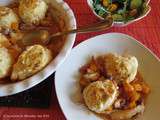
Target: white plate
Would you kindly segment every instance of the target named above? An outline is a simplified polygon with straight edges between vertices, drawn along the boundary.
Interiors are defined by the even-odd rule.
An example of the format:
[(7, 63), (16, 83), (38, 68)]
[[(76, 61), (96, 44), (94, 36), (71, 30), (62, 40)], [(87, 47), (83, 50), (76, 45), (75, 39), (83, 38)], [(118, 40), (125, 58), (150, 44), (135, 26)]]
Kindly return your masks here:
[[(57, 67), (61, 65), (61, 64), (65, 59), (70, 52), (73, 46), (75, 40), (76, 34), (71, 34), (67, 36), (66, 37), (66, 41), (62, 49), (58, 55), (57, 55), (55, 59), (54, 59), (42, 70), (36, 74), (29, 78), (19, 82), (5, 84), (0, 84), (0, 96), (5, 96), (15, 94), (21, 92), (30, 88), (38, 84), (44, 80), (52, 74), (57, 68)], [(56, 15), (58, 19), (58, 17), (63, 17), (64, 19), (64, 29), (75, 29), (76, 27), (76, 21), (73, 13), (70, 7), (62, 0), (44, 0), (49, 4), (50, 4), (55, 8), (54, 15)], [(6, 5), (11, 2), (16, 0), (0, 0), (0, 5)]]
[(62, 110), (68, 120), (99, 120), (99, 118), (93, 114), (88, 111), (87, 108), (82, 105), (78, 105), (76, 101), (79, 94), (78, 88), (79, 88), (78, 80), (77, 75), (78, 77), (78, 70), (81, 66), (85, 64), (88, 58), (94, 55), (98, 55), (103, 54), (110, 52), (115, 52), (121, 54), (125, 51), (127, 50), (129, 54), (133, 55), (137, 57), (139, 62), (139, 70), (143, 76), (145, 81), (148, 83), (151, 88), (151, 93), (148, 100), (147, 107), (142, 120), (159, 120), (160, 118), (160, 113), (159, 115), (160, 109), (159, 103), (160, 97), (159, 89), (160, 87), (160, 62), (158, 58), (148, 49), (140, 43), (133, 38), (127, 35), (119, 33), (108, 33), (110, 34), (105, 34), (97, 36), (98, 37), (91, 38), (75, 47), (71, 52), (71, 53), (59, 69), (57, 69), (55, 76), (55, 86), (58, 99)]

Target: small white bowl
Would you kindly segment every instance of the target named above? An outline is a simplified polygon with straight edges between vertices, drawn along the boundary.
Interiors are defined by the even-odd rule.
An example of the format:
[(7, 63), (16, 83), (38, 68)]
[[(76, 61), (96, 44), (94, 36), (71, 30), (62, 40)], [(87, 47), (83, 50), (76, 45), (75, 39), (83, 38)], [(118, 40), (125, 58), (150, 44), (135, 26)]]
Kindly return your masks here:
[[(36, 74), (29, 78), (22, 81), (17, 82), (13, 83), (4, 84), (0, 84), (0, 96), (6, 96), (18, 93), (28, 89), (38, 84), (44, 80), (52, 74), (57, 68), (57, 67), (61, 65), (66, 58), (67, 56), (70, 52), (73, 46), (76, 36), (76, 34), (71, 34), (66, 36), (66, 41), (62, 49), (58, 55), (57, 55), (55, 59), (52, 60), (48, 66), (47, 66), (42, 70)], [(63, 29), (75, 29), (76, 27), (76, 20), (74, 15), (70, 7), (62, 0), (45, 0), (46, 2), (50, 4), (57, 10), (53, 11), (57, 13), (54, 14), (60, 17), (63, 17), (65, 22), (65, 28)], [(0, 6), (3, 6), (8, 4), (14, 0), (0, 0)]]
[[(116, 26), (125, 26), (132, 23), (137, 21), (143, 18), (148, 15), (151, 10), (151, 7), (149, 5), (150, 0), (146, 0), (146, 6), (145, 10), (144, 10), (142, 15), (141, 15), (137, 18), (133, 20), (126, 22), (127, 23), (121, 22), (117, 22), (115, 20), (113, 25)], [(103, 18), (96, 13), (93, 7), (93, 0), (87, 0), (87, 2), (90, 8), (94, 14), (94, 15), (103, 20), (105, 18)]]

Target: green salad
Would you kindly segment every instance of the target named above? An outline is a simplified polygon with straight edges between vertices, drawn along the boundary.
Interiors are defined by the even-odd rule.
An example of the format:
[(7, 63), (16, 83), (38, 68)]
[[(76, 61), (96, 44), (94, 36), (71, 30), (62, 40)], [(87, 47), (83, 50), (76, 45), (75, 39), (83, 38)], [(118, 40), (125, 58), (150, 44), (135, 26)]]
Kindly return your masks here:
[(108, 16), (113, 16), (111, 17), (115, 20), (113, 21), (120, 22), (127, 22), (131, 20), (135, 19), (141, 15), (142, 13), (143, 15), (143, 11), (145, 7), (145, 0), (93, 0), (93, 7), (96, 13), (101, 17), (106, 18)]

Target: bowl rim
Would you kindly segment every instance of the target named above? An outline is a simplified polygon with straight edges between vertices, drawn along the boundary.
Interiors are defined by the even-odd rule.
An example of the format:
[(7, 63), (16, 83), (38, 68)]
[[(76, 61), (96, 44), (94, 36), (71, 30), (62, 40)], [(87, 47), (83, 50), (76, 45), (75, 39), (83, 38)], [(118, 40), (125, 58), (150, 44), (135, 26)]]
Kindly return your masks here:
[[(34, 75), (24, 80), (13, 83), (3, 84), (0, 85), (0, 97), (2, 97), (16, 94), (22, 92), (31, 88), (37, 85), (43, 81), (56, 71), (56, 70), (64, 61), (69, 54), (74, 44), (76, 37), (76, 33), (68, 35), (67, 35), (65, 39), (66, 39), (65, 43), (63, 47), (57, 56), (43, 69)], [(72, 10), (67, 3), (62, 0), (53, 0), (57, 2), (57, 4), (61, 5), (61, 6), (67, 15), (68, 15), (69, 23), (67, 23), (69, 28), (74, 29), (78, 28), (77, 27), (76, 19), (74, 14)]]
[[(146, 7), (147, 11), (143, 14), (141, 15), (137, 18), (133, 20), (129, 21), (125, 22), (127, 23), (122, 22), (118, 22), (114, 21), (113, 24), (114, 22), (113, 26), (122, 26), (120, 27), (126, 26), (141, 19), (145, 17), (149, 14), (151, 10), (151, 6), (149, 5), (150, 1), (151, 0), (145, 0)], [(93, 8), (93, 6), (91, 2), (92, 1), (94, 0), (87, 0), (87, 3), (89, 7), (95, 16), (102, 20), (105, 18), (103, 18), (98, 15), (97, 14)]]

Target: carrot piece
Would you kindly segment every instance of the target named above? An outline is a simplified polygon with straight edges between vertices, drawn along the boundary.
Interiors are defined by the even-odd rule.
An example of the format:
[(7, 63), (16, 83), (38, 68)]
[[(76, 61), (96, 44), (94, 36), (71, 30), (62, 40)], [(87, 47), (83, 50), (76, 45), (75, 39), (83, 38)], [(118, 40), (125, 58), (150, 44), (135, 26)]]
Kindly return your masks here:
[(11, 26), (12, 29), (17, 30), (18, 30), (18, 23), (12, 23)]
[(143, 88), (142, 87), (140, 84), (133, 84), (134, 89), (139, 92), (141, 92)]

